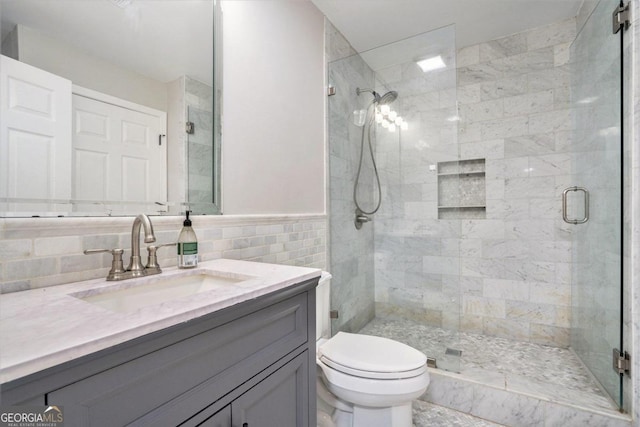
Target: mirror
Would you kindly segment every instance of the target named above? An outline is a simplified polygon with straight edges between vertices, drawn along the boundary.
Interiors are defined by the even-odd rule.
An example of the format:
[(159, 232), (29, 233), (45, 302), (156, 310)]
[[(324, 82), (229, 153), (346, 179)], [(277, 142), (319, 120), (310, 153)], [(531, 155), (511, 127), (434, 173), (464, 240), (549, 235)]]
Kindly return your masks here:
[(190, 208), (194, 213), (220, 214), (220, 72), (220, 64), (214, 64), (214, 28), (219, 31), (219, 3), (214, 0), (0, 0), (0, 28), (2, 38), (0, 148), (0, 216), (63, 216), (157, 214), (178, 214)]

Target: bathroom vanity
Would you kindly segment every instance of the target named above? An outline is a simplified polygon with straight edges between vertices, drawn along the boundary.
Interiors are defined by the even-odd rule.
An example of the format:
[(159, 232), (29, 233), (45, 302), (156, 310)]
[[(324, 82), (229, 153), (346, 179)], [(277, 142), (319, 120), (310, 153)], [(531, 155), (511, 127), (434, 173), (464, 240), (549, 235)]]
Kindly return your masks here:
[[(0, 394), (2, 405), (57, 405), (63, 408), (65, 421), (72, 426), (247, 426), (316, 426), (315, 357), (315, 292), (320, 270), (239, 261), (219, 260), (204, 263), (194, 271), (175, 270), (164, 272), (156, 283), (152, 278), (134, 279), (131, 284), (93, 281), (2, 296), (0, 308), (0, 355), (2, 379)], [(140, 306), (108, 305), (103, 301), (130, 295), (131, 289), (142, 286), (149, 289), (186, 281), (190, 278), (221, 277), (220, 285), (169, 301)], [(45, 333), (37, 325), (66, 304), (69, 311), (51, 319)], [(34, 319), (29, 319), (39, 305), (43, 312)], [(21, 310), (24, 316), (24, 327), (18, 322)], [(17, 308), (21, 304), (30, 304), (34, 307)], [(44, 299), (49, 298), (49, 305), (42, 305)], [(30, 339), (16, 334), (30, 334)]]

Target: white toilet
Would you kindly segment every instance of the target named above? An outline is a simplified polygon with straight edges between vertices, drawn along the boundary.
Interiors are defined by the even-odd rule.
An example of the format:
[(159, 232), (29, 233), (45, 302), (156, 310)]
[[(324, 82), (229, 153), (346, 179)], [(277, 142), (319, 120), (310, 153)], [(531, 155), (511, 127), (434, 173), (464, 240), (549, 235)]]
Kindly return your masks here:
[(329, 314), (330, 306), (330, 273), (323, 272), (316, 291), (317, 303), (317, 318), (316, 329), (317, 337), (316, 354), (318, 377), (318, 427), (412, 427), (412, 401), (422, 395), (427, 389), (429, 382), (426, 356), (414, 348), (390, 339), (365, 335), (339, 332), (331, 339)]

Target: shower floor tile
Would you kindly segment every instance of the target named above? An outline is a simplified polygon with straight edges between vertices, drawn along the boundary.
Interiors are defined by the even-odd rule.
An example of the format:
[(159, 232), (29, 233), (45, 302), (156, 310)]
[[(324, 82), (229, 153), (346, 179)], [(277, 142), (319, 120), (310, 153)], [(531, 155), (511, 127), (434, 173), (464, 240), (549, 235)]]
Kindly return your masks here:
[(493, 423), (470, 415), (427, 402), (418, 400), (413, 403), (413, 423), (414, 427), (481, 427), (502, 427), (502, 425)]
[[(439, 368), (459, 373), (466, 379), (500, 388), (537, 396), (545, 400), (609, 412), (616, 411), (615, 406), (601, 390), (592, 378), (590, 374), (571, 350), (465, 332), (458, 333), (420, 324), (410, 320), (389, 319), (376, 317), (362, 329), (360, 333), (386, 337), (405, 343), (421, 351), (430, 357), (435, 357)], [(447, 348), (461, 351), (461, 357), (445, 354)]]

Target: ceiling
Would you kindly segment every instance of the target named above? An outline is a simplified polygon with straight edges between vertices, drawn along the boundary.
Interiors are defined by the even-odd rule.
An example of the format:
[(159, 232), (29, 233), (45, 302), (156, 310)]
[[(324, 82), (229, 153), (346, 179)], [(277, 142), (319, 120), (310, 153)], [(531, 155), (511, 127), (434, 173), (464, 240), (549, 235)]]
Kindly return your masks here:
[(529, 29), (576, 16), (583, 0), (311, 0), (322, 11), (358, 52), (362, 52), (426, 32), (441, 28), (455, 23), (456, 44), (458, 48), (502, 37)]
[[(129, 1), (121, 0), (1, 0), (2, 36), (18, 22), (91, 54), (116, 63), (159, 81), (168, 83), (184, 73), (204, 82), (210, 82), (212, 73), (212, 58), (202, 52), (212, 52), (212, 0), (133, 0), (128, 8), (118, 7), (115, 3)], [(461, 47), (493, 39), (575, 16), (583, 0), (311, 0), (343, 34), (358, 52), (362, 52), (455, 23), (456, 47)]]

